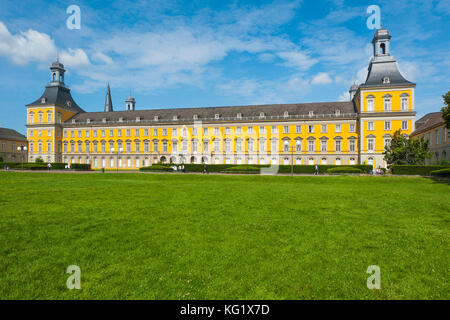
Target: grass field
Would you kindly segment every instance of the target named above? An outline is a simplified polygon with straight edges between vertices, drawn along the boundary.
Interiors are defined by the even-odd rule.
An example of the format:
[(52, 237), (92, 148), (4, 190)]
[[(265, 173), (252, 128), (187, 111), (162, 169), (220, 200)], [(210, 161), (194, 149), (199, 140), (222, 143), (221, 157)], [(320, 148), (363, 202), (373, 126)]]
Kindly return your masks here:
[[(450, 184), (425, 178), (344, 176), (322, 177), (189, 175), (175, 174), (106, 173), (76, 174), (1, 172), (0, 177), (0, 299), (404, 299), (449, 299), (450, 199)], [(368, 265), (378, 265), (381, 269), (381, 290), (369, 290), (366, 286)], [(68, 265), (78, 265), (81, 269), (81, 290), (67, 290)]]

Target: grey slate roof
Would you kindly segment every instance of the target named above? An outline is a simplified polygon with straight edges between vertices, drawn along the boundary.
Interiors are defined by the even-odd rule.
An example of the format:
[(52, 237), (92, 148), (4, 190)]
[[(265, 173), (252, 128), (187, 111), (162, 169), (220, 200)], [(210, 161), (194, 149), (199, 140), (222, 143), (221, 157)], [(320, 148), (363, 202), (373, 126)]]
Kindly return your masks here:
[[(384, 86), (407, 85), (415, 85), (415, 84), (405, 79), (401, 74), (398, 68), (396, 60), (391, 57), (390, 58), (377, 60), (378, 59), (373, 59), (370, 64), (367, 77), (365, 83), (360, 86), (362, 87)], [(383, 84), (383, 78), (388, 76), (390, 84)]]
[(414, 136), (419, 134), (432, 128), (442, 125), (444, 122), (442, 116), (442, 112), (435, 112), (433, 113), (429, 113), (424, 116), (415, 122), (416, 127), (415, 131), (410, 136)]
[(26, 142), (27, 140), (26, 136), (25, 136), (21, 134), (15, 130), (6, 128), (0, 128), (0, 139), (22, 141)]
[[(39, 106), (52, 105), (52, 104), (64, 107), (69, 110), (76, 112), (84, 112), (84, 110), (79, 107), (71, 96), (70, 89), (66, 87), (62, 86), (48, 85), (43, 93), (39, 99), (27, 105), (28, 106)], [(45, 102), (42, 102), (42, 98), (45, 98)]]
[(214, 121), (215, 115), (219, 113), (220, 119), (229, 118), (236, 118), (239, 112), (243, 119), (250, 117), (258, 118), (263, 111), (267, 119), (271, 117), (283, 117), (286, 110), (290, 116), (308, 116), (310, 111), (314, 111), (314, 117), (321, 115), (327, 115), (331, 118), (338, 109), (341, 114), (355, 114), (356, 112), (353, 102), (323, 102), (321, 103), (276, 104), (260, 105), (234, 106), (214, 107), (184, 108), (157, 109), (147, 110), (124, 111), (108, 112), (90, 112), (80, 113), (65, 122), (70, 123), (74, 120), (77, 122), (86, 122), (88, 118), (92, 122), (103, 121), (104, 117), (108, 121), (119, 121), (119, 117), (125, 121), (130, 120), (134, 122), (138, 116), (142, 120), (146, 120), (153, 121), (155, 116), (158, 116), (159, 121), (163, 121), (172, 122), (174, 116), (178, 116), (178, 121), (182, 120), (189, 121), (194, 121), (193, 117), (196, 114), (199, 120), (210, 121)]

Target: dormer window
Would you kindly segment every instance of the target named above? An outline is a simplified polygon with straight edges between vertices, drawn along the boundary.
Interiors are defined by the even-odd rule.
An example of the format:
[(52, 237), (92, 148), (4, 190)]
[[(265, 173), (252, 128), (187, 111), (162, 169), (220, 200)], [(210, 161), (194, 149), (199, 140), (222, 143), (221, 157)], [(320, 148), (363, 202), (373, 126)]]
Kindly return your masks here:
[(389, 84), (390, 82), (390, 81), (389, 77), (384, 77), (383, 80), (383, 84)]
[(118, 119), (119, 122), (123, 122), (123, 117), (119, 117), (119, 121)]
[(72, 119), (72, 123), (76, 123), (76, 120), (74, 119)]
[(71, 107), (72, 104), (71, 101), (67, 101), (66, 103), (68, 107)]
[(87, 124), (91, 123), (91, 119), (87, 118), (89, 119), (86, 119), (86, 123), (89, 123)]
[(314, 111), (309, 111), (309, 115), (311, 118), (314, 114)]
[(158, 121), (159, 120), (159, 116), (154, 116), (154, 121)]
[(219, 119), (220, 118), (220, 114), (215, 114), (215, 119)]
[(260, 112), (260, 113), (259, 117), (262, 118), (266, 117), (265, 116), (265, 113), (264, 112)]
[(107, 119), (106, 118), (102, 118), (102, 122), (105, 123), (106, 123)]
[(140, 117), (136, 117), (136, 122), (140, 122), (141, 120), (141, 118)]
[(198, 115), (194, 114), (193, 117), (194, 120), (198, 120)]
[(289, 112), (287, 111), (284, 112), (284, 117), (287, 118), (285, 117), (289, 117)]
[(178, 120), (178, 116), (176, 115), (174, 115), (173, 118), (173, 120)]
[(242, 113), (237, 113), (237, 118), (240, 119), (242, 118)]
[(335, 110), (335, 115), (338, 116), (340, 115), (340, 110)]
[(46, 103), (46, 98), (45, 97), (41, 99), (41, 103), (43, 104)]

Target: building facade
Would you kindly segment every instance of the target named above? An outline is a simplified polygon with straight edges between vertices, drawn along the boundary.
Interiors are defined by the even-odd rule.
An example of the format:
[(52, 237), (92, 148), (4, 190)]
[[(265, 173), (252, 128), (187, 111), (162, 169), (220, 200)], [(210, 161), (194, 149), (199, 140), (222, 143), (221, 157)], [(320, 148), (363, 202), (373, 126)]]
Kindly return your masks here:
[(23, 135), (16, 131), (12, 129), (4, 128), (0, 128), (0, 156), (4, 162), (20, 162), (22, 161), (27, 162), (27, 154), (26, 148), (28, 148), (27, 140), (26, 136)]
[(40, 98), (27, 106), (27, 131), (29, 142), (29, 160), (33, 161), (38, 157), (50, 162), (89, 163), (95, 168), (110, 168), (133, 169), (159, 162), (229, 164), (370, 164), (376, 167), (386, 167), (382, 153), (396, 129), (408, 136), (414, 129), (414, 84), (406, 80), (399, 72), (396, 60), (390, 55), (389, 46), (391, 36), (386, 29), (379, 29), (373, 39), (374, 55), (370, 63), (365, 83), (350, 88), (350, 102), (303, 103), (199, 108), (135, 110), (135, 98), (127, 97), (125, 111), (114, 111), (109, 85), (103, 112), (85, 112), (76, 104), (64, 82), (64, 66), (57, 61), (51, 65), (51, 80)]
[(430, 151), (432, 152), (432, 157), (426, 160), (426, 164), (434, 164), (443, 161), (450, 161), (450, 130), (446, 126), (442, 117), (442, 112), (436, 112), (432, 113), (428, 113), (417, 121), (416, 122), (416, 130), (409, 136), (412, 138), (418, 138), (422, 137), (429, 142)]

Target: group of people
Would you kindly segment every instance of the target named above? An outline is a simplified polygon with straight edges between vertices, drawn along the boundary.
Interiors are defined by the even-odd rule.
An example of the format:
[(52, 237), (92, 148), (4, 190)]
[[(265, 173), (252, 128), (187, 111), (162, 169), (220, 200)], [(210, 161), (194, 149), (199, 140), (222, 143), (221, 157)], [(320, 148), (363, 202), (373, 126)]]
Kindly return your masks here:
[(4, 166), (4, 170), (6, 171), (10, 171), (10, 167), (6, 164)]
[(186, 171), (185, 172), (185, 168), (184, 164), (180, 164), (182, 165), (176, 165), (172, 166), (172, 169), (177, 172), (181, 172), (185, 173)]

